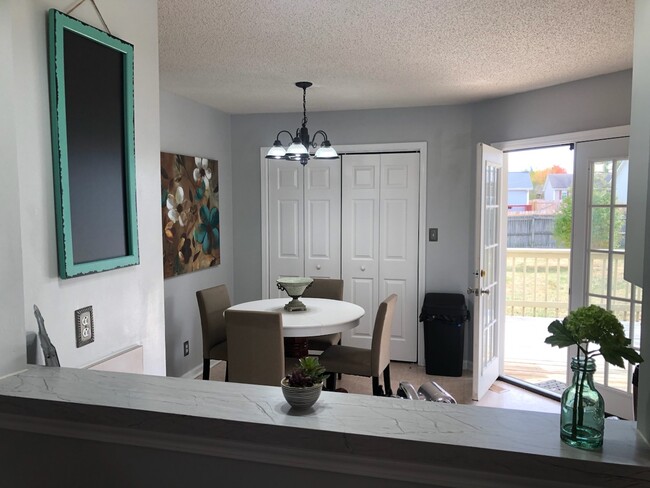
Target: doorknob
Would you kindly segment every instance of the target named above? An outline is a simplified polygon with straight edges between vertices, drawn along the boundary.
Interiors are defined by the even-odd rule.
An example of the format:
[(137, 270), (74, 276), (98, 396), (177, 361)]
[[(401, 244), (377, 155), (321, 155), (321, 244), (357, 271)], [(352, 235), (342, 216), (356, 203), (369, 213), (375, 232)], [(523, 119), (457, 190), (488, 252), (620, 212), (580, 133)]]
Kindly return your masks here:
[(366, 267), (364, 266), (362, 266), (360, 267), (361, 271), (365, 271), (366, 269)]
[(478, 296), (482, 294), (489, 294), (491, 290), (486, 289), (474, 288), (468, 287), (467, 290), (467, 294), (472, 295)]
[(316, 269), (319, 270), (321, 269), (321, 265), (316, 265)]

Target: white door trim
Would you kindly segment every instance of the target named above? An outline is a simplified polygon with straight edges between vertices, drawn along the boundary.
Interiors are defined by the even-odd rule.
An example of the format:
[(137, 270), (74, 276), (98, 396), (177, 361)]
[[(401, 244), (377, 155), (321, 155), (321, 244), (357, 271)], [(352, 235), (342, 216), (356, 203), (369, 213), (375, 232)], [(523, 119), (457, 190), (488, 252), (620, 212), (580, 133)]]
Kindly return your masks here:
[[(394, 143), (337, 145), (336, 149), (339, 154), (350, 153), (377, 152), (419, 151), (420, 155), (419, 211), (418, 272), (418, 311), (422, 308), (425, 293), (427, 229), (426, 212), (427, 197), (426, 193), (427, 185), (427, 142), (398, 142)], [(269, 238), (268, 219), (264, 217), (268, 215), (268, 166), (266, 156), (270, 146), (260, 148), (261, 220), (262, 287), (262, 298), (269, 297), (269, 261), (268, 250)], [(418, 364), (424, 365), (424, 343), (422, 327), (418, 327)]]

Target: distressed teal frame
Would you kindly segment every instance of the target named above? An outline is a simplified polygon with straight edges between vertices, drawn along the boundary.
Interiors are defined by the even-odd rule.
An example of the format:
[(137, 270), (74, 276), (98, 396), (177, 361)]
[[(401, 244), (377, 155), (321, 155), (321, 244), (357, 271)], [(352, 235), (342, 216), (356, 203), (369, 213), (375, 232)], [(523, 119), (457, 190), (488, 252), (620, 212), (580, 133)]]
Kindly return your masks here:
[[(134, 100), (133, 45), (73, 18), (52, 8), (48, 13), (49, 73), (50, 103), (55, 207), (59, 276), (64, 279), (139, 264), (138, 235), (136, 200), (134, 128)], [(66, 110), (66, 92), (64, 72), (65, 60), (63, 34), (65, 30), (72, 31), (123, 54), (124, 60), (124, 133), (127, 236), (127, 254), (113, 258), (75, 264), (71, 225)]]

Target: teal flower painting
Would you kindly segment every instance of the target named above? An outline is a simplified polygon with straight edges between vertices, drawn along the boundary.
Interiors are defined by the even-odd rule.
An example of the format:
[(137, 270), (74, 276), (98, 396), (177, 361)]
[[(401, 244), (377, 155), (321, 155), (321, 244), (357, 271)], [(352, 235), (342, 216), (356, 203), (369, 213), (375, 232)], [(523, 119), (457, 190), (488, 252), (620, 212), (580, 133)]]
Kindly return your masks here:
[(161, 152), (161, 208), (162, 216), (164, 277), (166, 278), (211, 267), (220, 264), (220, 242), (218, 184), (218, 161), (203, 157), (187, 156)]

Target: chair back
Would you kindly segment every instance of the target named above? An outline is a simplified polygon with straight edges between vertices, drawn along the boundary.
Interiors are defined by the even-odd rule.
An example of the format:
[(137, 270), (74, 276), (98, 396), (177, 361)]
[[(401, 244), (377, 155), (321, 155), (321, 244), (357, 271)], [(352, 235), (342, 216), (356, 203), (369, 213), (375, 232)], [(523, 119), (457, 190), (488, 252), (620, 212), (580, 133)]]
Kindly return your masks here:
[(302, 296), (309, 298), (319, 298), (337, 300), (343, 300), (343, 295), (344, 281), (340, 279), (315, 278), (310, 287), (306, 289)]
[(273, 312), (263, 312), (227, 310), (225, 314), (227, 337), (228, 359), (228, 381), (252, 384), (279, 386), (285, 372), (284, 343), (282, 329), (282, 314)]
[(231, 306), (229, 295), (226, 285), (217, 286), (197, 291), (196, 294), (199, 308), (201, 323), (203, 343), (203, 357), (208, 359), (210, 349), (216, 345), (226, 341), (226, 330), (223, 312)]
[(372, 376), (378, 377), (390, 363), (390, 343), (393, 317), (398, 295), (392, 294), (380, 304), (377, 313), (374, 326), (371, 349), (371, 368)]

